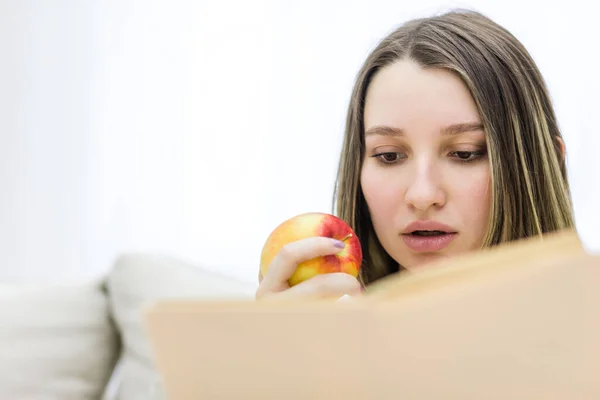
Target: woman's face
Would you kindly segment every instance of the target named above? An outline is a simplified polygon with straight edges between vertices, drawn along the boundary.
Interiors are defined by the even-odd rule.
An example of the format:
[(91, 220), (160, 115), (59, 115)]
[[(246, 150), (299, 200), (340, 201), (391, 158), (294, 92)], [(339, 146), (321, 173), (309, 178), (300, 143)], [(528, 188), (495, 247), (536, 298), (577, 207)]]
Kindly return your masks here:
[(366, 96), (364, 115), (366, 152), (361, 172), (361, 184), (376, 234), (385, 250), (402, 266), (411, 270), (429, 261), (480, 248), (489, 218), (490, 204), (490, 172), (487, 154), (486, 139), (476, 106), (468, 90), (459, 78), (447, 71), (436, 69), (423, 69), (411, 60), (401, 60), (379, 71), (370, 83)]

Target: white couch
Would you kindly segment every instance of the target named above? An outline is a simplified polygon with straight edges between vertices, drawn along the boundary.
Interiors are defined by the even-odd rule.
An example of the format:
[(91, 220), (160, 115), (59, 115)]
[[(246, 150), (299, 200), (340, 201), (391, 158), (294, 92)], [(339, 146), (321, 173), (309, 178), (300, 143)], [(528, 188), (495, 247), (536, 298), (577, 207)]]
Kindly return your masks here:
[(159, 377), (154, 367), (152, 353), (144, 331), (140, 312), (143, 305), (160, 298), (224, 298), (250, 298), (254, 296), (256, 286), (166, 256), (129, 254), (120, 257), (106, 277), (83, 284), (73, 285), (12, 285), (0, 284), (0, 400), (155, 400), (164, 399)]

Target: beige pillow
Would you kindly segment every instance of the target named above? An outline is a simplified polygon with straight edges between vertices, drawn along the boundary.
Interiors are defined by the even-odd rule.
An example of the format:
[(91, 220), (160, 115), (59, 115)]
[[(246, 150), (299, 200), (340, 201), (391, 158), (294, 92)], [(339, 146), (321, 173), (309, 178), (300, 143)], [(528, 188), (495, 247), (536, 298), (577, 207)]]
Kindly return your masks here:
[(142, 321), (142, 307), (157, 299), (166, 298), (245, 298), (254, 297), (256, 286), (165, 256), (128, 254), (119, 258), (108, 278), (108, 288), (112, 312), (122, 336), (123, 346), (123, 357), (119, 365), (116, 387), (116, 398), (122, 400), (153, 400), (164, 399), (160, 378), (156, 372), (151, 351)]
[(90, 283), (75, 285), (0, 285), (0, 399), (55, 400), (97, 400), (101, 398), (119, 354), (119, 343), (117, 333), (109, 317), (107, 301), (102, 282), (96, 281)]

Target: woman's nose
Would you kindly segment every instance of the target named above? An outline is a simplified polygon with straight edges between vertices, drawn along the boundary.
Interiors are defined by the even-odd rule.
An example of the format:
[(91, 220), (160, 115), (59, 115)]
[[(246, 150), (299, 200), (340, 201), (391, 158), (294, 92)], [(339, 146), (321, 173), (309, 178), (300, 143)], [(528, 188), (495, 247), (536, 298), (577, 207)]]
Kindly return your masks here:
[(441, 208), (445, 203), (446, 199), (446, 195), (443, 189), (439, 175), (431, 166), (422, 166), (416, 169), (414, 176), (406, 191), (405, 198), (406, 203), (418, 210), (425, 211), (432, 207)]

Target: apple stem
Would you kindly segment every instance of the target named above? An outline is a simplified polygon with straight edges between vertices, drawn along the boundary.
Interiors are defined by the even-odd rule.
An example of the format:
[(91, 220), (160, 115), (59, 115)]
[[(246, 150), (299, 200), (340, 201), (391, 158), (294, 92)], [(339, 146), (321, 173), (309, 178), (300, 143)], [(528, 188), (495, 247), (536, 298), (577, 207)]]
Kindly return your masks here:
[(352, 234), (348, 234), (348, 235), (344, 237), (341, 241), (344, 242), (348, 239), (353, 236)]

